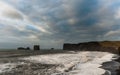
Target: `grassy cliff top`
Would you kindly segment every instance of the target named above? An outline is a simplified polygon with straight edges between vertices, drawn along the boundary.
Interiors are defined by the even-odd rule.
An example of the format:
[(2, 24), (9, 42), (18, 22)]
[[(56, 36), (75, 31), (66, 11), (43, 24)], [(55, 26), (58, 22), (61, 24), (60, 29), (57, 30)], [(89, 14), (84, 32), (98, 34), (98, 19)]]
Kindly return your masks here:
[(120, 47), (120, 41), (103, 41), (98, 43), (101, 43), (99, 44), (105, 47)]

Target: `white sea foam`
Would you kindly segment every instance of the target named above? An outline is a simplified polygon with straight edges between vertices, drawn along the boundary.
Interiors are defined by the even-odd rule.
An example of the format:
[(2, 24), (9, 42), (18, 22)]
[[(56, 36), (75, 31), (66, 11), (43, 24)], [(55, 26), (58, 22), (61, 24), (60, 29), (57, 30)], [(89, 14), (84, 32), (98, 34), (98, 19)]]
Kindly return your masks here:
[[(91, 52), (87, 51), (85, 52), (76, 52), (60, 54), (56, 54), (42, 55), (31, 56), (27, 57), (21, 58), (20, 59), (29, 61), (37, 63), (50, 64), (57, 64), (64, 65), (56, 68), (56, 69), (62, 73), (59, 74), (57, 74), (55, 73), (51, 75), (101, 75), (105, 73), (107, 71), (99, 67), (103, 66), (102, 65), (102, 63), (110, 61), (113, 61), (111, 60), (116, 58), (112, 58), (116, 55), (110, 53), (104, 52)], [(0, 66), (0, 73), (6, 72), (7, 71), (11, 71), (13, 67), (14, 68), (17, 65), (21, 65), (26, 63), (18, 62), (20, 63), (1, 63)], [(114, 61), (105, 66), (105, 68), (109, 68), (110, 70), (115, 71), (115, 69), (117, 69), (120, 64)], [(68, 69), (70, 68), (73, 67), (73, 69), (71, 70)], [(67, 72), (65, 72), (65, 70), (70, 70)], [(109, 70), (108, 73), (110, 73)], [(112, 66), (109, 66), (110, 65)]]
[(105, 54), (107, 55), (104, 55), (100, 58), (96, 58), (96, 57), (91, 61), (86, 62), (88, 63), (83, 63), (81, 64), (80, 62), (76, 68), (78, 71), (79, 69), (79, 73), (75, 74), (71, 74), (74, 75), (101, 75), (105, 73), (106, 71), (104, 69), (98, 68), (103, 65), (101, 65), (101, 64), (108, 61), (113, 61), (111, 60), (113, 56), (113, 54)]
[[(110, 61), (112, 61), (112, 60), (115, 55), (110, 53), (104, 52), (77, 52), (79, 53), (74, 54), (76, 53), (66, 54), (58, 54), (42, 55), (32, 56), (24, 58), (21, 59), (26, 60), (28, 60), (32, 62), (36, 62), (48, 64), (60, 64), (65, 66), (63, 67), (58, 67), (57, 70), (61, 71), (61, 74), (58, 75), (65, 75), (63, 74), (68, 75), (66, 74), (71, 75), (101, 75), (105, 73), (105, 70), (101, 68), (98, 67), (102, 66), (102, 63)], [(75, 66), (73, 67), (76, 68), (68, 72), (64, 72), (64, 71), (69, 69), (71, 66)], [(54, 74), (52, 75), (56, 75), (58, 74)]]
[(16, 67), (18, 65), (22, 65), (26, 63), (22, 62), (19, 62), (17, 63), (0, 63), (0, 74), (6, 72), (12, 71), (12, 69)]
[(15, 65), (11, 63), (5, 63), (7, 64), (1, 63), (0, 66), (0, 73), (6, 72), (7, 71), (11, 71), (12, 67), (13, 69)]

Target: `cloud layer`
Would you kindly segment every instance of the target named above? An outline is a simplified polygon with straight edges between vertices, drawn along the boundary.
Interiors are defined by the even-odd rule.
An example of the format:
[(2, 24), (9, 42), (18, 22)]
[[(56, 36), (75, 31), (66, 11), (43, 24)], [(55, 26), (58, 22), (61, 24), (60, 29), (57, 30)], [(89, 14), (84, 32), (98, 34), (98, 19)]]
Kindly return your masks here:
[(120, 18), (120, 1), (118, 0), (112, 1), (114, 0), (89, 0), (91, 1), (85, 0), (47, 0), (49, 1), (41, 0), (0, 0), (0, 6), (1, 4), (0, 11), (0, 40), (1, 38), (0, 43), (1, 47), (9, 47), (14, 48), (18, 46), (24, 46), (36, 44), (40, 44), (43, 48), (49, 48), (53, 47), (58, 48), (62, 48), (62, 44), (65, 42), (75, 43), (88, 41), (103, 40), (120, 40), (119, 36), (120, 26), (119, 22)]

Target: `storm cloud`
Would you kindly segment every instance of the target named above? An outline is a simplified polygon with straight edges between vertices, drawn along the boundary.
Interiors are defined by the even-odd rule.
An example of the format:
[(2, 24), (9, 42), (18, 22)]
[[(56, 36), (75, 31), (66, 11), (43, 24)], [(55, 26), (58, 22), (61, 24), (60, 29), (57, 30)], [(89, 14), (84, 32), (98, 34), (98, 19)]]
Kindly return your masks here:
[(16, 46), (27, 45), (39, 44), (44, 48), (52, 48), (50, 47), (58, 48), (62, 48), (63, 43), (76, 43), (89, 41), (114, 40), (120, 40), (119, 36), (120, 26), (119, 19), (120, 21), (120, 1), (118, 0), (113, 1), (111, 0), (46, 0), (48, 1), (42, 0), (0, 0), (0, 6), (1, 4), (0, 11), (0, 40), (1, 44), (0, 42), (1, 47), (4, 47), (3, 44), (9, 45), (9, 43), (12, 43), (12, 46), (8, 46), (8, 47), (15, 48)]

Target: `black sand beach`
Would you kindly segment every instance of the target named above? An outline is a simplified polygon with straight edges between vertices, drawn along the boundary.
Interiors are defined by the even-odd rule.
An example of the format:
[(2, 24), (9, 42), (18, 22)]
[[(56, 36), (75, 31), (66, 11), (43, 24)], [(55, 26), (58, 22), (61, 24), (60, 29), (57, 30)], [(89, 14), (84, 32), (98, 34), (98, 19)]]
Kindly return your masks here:
[[(9, 71), (2, 72), (0, 75), (50, 75), (54, 73), (59, 73), (58, 69), (57, 71), (56, 68), (61, 66), (61, 67), (64, 65), (54, 64), (49, 64), (39, 63), (35, 63), (25, 60), (20, 60), (19, 58), (30, 56), (43, 55), (51, 54), (55, 54), (59, 53), (57, 54), (62, 53), (62, 54), (66, 53), (64, 54), (68, 53), (68, 54), (72, 52), (63, 51), (61, 50), (55, 51), (57, 50), (51, 50), (35, 51), (25, 51), (23, 50), (19, 51), (15, 50), (17, 51), (0, 51), (0, 64), (15, 63), (17, 63), (17, 65)], [(102, 64), (104, 66), (100, 68), (103, 68), (107, 70), (112, 71), (114, 70), (109, 70), (108, 66), (109, 66), (112, 64), (110, 63), (115, 61), (111, 61), (112, 62), (107, 62)], [(116, 73), (112, 72), (112, 75), (116, 75)], [(108, 75), (108, 73), (103, 74), (106, 75)], [(120, 71), (119, 71), (117, 75), (119, 75), (119, 73)], [(6, 68), (6, 70), (8, 69), (10, 68)], [(120, 59), (116, 60), (119, 61), (119, 60)]]
[[(27, 51), (23, 50), (19, 51), (15, 50), (17, 51), (0, 51), (0, 64), (11, 63), (17, 63), (19, 64), (18, 65), (11, 69), (13, 70), (6, 72), (2, 72), (0, 75), (51, 75), (53, 73), (59, 73), (56, 69), (56, 67), (61, 66), (57, 64), (47, 64), (35, 63), (28, 61), (17, 59), (19, 58), (29, 56), (41, 55), (50, 54), (65, 53), (70, 53), (65, 51), (59, 50), (55, 51), (57, 50), (52, 51), (50, 50), (36, 51)], [(25, 64), (20, 64), (18, 63), (23, 63)]]

